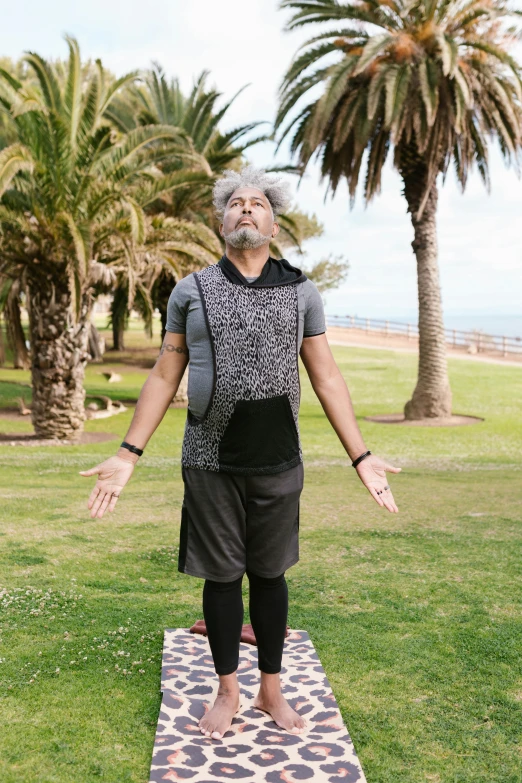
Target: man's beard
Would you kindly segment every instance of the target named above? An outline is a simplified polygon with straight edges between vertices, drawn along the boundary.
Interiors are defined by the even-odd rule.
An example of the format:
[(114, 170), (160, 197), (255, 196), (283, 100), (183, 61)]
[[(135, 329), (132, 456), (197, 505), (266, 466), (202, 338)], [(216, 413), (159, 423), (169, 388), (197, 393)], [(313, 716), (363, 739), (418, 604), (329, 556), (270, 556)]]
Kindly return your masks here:
[(263, 235), (256, 228), (249, 226), (243, 226), (223, 236), (227, 243), (236, 249), (240, 250), (255, 249), (267, 244), (272, 239), (272, 235)]

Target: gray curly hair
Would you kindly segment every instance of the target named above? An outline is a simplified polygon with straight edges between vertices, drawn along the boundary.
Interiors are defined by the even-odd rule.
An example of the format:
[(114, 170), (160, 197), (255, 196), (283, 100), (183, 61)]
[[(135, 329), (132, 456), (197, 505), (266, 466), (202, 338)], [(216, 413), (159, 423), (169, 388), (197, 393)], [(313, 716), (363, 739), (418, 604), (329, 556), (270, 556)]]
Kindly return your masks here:
[(263, 192), (271, 206), (274, 218), (289, 209), (291, 200), (288, 183), (280, 177), (270, 177), (265, 170), (249, 165), (237, 172), (232, 170), (225, 170), (222, 177), (216, 181), (213, 190), (213, 201), (217, 217), (222, 220), (228, 201), (236, 189), (243, 187), (253, 187)]

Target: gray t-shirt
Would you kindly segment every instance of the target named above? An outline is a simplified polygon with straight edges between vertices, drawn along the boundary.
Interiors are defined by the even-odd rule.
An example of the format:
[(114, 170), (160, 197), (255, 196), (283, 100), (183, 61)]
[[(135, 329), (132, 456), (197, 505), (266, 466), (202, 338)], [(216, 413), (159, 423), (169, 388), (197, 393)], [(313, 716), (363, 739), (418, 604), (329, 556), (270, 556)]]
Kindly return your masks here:
[[(199, 291), (192, 272), (176, 284), (170, 296), (168, 304), (166, 331), (175, 333), (186, 334), (186, 341), (189, 352), (189, 367), (188, 390), (189, 409), (195, 417), (200, 418), (204, 415), (211, 395), (213, 384), (213, 361), (212, 350)], [(298, 350), (300, 350), (303, 338), (325, 333), (326, 328), (323, 303), (320, 293), (313, 282), (309, 279), (297, 284), (299, 321), (298, 322)], [(247, 282), (252, 282), (257, 277), (246, 277)]]

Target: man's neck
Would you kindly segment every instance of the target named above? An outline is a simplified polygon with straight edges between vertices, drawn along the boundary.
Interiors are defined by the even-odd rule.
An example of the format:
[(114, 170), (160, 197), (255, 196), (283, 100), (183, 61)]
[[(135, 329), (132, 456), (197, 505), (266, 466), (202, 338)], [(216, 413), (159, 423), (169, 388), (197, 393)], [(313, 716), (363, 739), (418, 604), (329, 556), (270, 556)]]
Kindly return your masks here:
[(242, 250), (226, 245), (226, 256), (239, 270), (244, 277), (258, 277), (269, 257), (269, 245), (264, 245), (255, 249)]

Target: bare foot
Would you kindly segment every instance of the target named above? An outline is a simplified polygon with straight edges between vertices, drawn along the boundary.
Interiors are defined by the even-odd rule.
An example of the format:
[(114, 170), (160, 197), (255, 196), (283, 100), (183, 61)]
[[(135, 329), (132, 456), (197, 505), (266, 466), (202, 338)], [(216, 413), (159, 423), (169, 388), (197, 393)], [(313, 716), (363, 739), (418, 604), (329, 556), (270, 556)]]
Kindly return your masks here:
[(254, 707), (268, 713), (279, 727), (284, 729), (293, 734), (299, 734), (304, 732), (307, 726), (305, 719), (300, 716), (290, 705), (281, 693), (268, 695), (263, 693), (261, 688), (253, 703)]
[(226, 685), (220, 684), (214, 704), (210, 711), (203, 716), (199, 722), (200, 731), (206, 736), (215, 739), (221, 739), (230, 727), (234, 716), (239, 710), (240, 703), (239, 698), (239, 688), (231, 687)]

